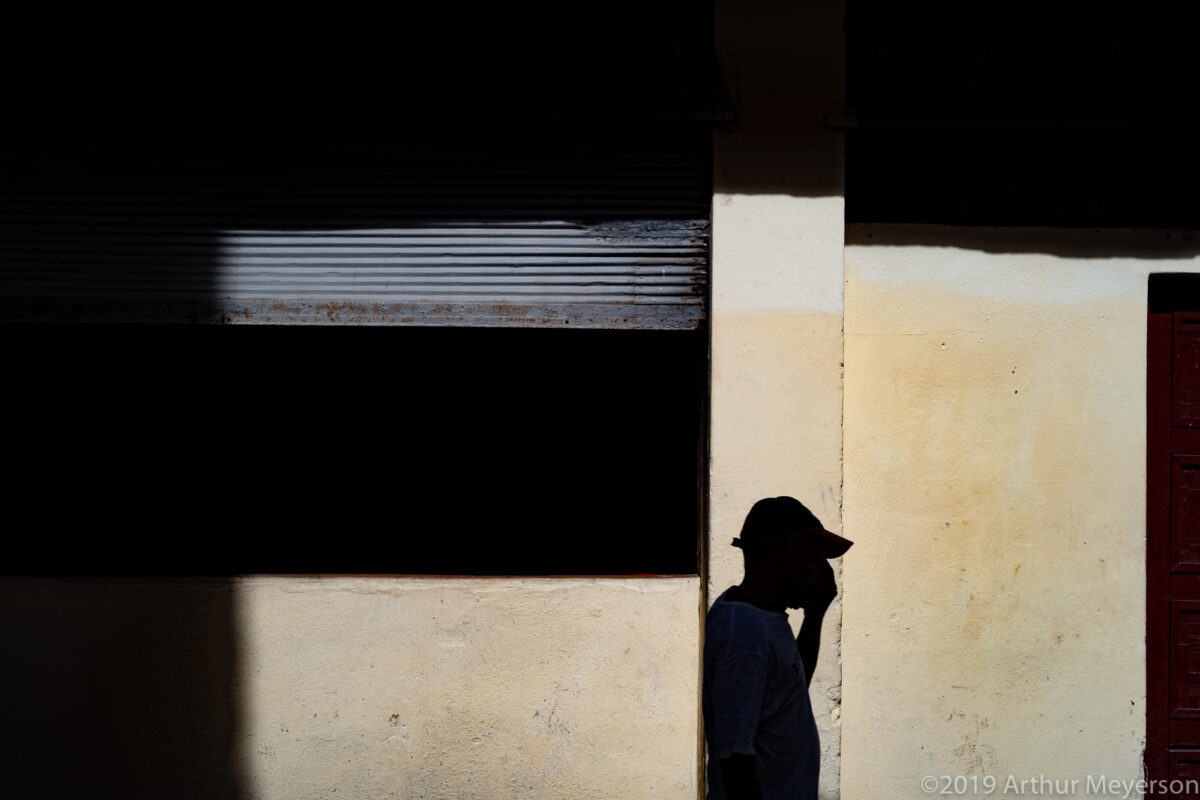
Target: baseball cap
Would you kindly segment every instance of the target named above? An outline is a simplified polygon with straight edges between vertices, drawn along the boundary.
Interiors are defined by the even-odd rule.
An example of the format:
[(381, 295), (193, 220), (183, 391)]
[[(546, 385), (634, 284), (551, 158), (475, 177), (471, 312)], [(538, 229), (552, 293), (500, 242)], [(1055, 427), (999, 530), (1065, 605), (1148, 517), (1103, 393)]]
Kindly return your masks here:
[(816, 516), (797, 499), (787, 496), (765, 498), (755, 503), (748, 514), (741, 530), (740, 538), (733, 538), (732, 545), (744, 549), (757, 547), (781, 533), (803, 534), (824, 558), (829, 559), (843, 555), (853, 543), (842, 537), (825, 529)]

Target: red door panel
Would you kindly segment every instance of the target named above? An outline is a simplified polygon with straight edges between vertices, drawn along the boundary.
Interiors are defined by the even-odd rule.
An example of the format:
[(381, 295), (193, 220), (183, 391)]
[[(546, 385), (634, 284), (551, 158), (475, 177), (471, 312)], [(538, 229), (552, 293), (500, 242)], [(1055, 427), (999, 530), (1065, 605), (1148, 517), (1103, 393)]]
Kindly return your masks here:
[(1172, 555), (1171, 572), (1176, 573), (1191, 573), (1200, 572), (1200, 455), (1189, 455), (1173, 454), (1171, 478), (1171, 533)]
[(1173, 718), (1200, 718), (1200, 601), (1171, 601), (1171, 646), (1169, 684), (1170, 690), (1169, 715)]
[[(1200, 749), (1174, 749), (1170, 751), (1168, 774), (1168, 779), (1185, 789), (1200, 786)], [(1184, 791), (1183, 793), (1175, 792), (1166, 792), (1167, 795), (1177, 798), (1187, 798), (1194, 797), (1196, 793)]]
[(1200, 313), (1177, 312), (1173, 315), (1174, 331), (1172, 397), (1172, 424), (1182, 426), (1200, 426)]
[(1160, 792), (1172, 780), (1200, 780), (1200, 276), (1185, 276), (1194, 282), (1194, 289), (1172, 295), (1160, 292), (1156, 302), (1152, 275), (1148, 338), (1147, 481), (1147, 710), (1146, 778), (1151, 782), (1148, 797), (1187, 797), (1193, 794)]

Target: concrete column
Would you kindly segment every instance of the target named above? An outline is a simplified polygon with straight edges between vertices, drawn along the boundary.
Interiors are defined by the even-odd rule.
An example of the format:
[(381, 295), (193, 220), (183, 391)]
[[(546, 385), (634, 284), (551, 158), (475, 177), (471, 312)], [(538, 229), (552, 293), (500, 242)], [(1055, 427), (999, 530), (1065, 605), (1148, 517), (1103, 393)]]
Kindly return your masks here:
[[(716, 5), (717, 41), (738, 113), (737, 122), (716, 135), (714, 169), (711, 483), (708, 602), (741, 578), (741, 553), (730, 545), (753, 501), (765, 496), (793, 495), (809, 506), (832, 531), (840, 529), (844, 206), (842, 186), (842, 136), (825, 128), (825, 116), (841, 107), (843, 51), (842, 2), (751, 2), (720, 0)], [(840, 674), (839, 657), (840, 603), (834, 603), (826, 619), (821, 658), (812, 686), (812, 699), (822, 739), (821, 797), (838, 797)], [(792, 622), (798, 627), (803, 615), (795, 611)]]

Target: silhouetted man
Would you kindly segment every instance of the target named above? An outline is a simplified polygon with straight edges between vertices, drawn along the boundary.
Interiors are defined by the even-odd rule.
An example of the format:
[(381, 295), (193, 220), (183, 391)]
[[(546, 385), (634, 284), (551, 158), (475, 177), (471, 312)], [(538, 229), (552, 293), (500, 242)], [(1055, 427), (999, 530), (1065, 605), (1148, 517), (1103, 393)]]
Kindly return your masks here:
[[(704, 654), (703, 712), (709, 749), (708, 800), (816, 800), (819, 768), (819, 738), (807, 690), (818, 656), (822, 619), (837, 592), (832, 569), (827, 560), (842, 555), (852, 543), (824, 529), (817, 517), (791, 496), (762, 499), (752, 507), (734, 544), (744, 550), (745, 578), (719, 596), (708, 613)], [(798, 637), (793, 640), (787, 614), (787, 608), (804, 608), (804, 619)]]

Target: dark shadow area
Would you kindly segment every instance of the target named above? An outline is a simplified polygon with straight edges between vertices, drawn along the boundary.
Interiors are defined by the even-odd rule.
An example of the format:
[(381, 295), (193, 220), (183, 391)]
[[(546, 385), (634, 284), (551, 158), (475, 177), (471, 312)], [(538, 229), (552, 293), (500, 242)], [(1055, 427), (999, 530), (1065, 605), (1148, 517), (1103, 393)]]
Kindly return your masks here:
[(1065, 228), (1056, 230), (1051, 234), (1034, 227), (984, 227), (888, 223), (879, 224), (857, 223), (846, 227), (846, 243), (851, 245), (918, 246), (957, 248), (993, 253), (1037, 253), (1075, 259), (1110, 259), (1114, 258), (1159, 259), (1187, 259), (1200, 254), (1200, 236), (1189, 230), (1139, 230), (1132, 228), (1107, 229), (1103, 228)]
[(1200, 309), (1200, 275), (1188, 273), (1161, 273), (1149, 275), (1148, 304), (1149, 314), (1168, 314), (1174, 311), (1184, 311), (1191, 312), (1195, 309)]
[(715, 169), (713, 190), (717, 193), (772, 194), (812, 197), (840, 197), (843, 193), (843, 135), (826, 128), (826, 117), (842, 108), (844, 101), (843, 63), (844, 59), (843, 12), (842, 2), (789, 3), (717, 0), (715, 10), (717, 48), (721, 63), (726, 96), (722, 107), (731, 117), (719, 127), (715, 142)]
[(233, 147), (202, 134), (195, 126), (164, 120), (26, 119), (8, 128), (0, 143), (0, 314), (4, 319), (74, 321), (85, 319), (210, 321), (220, 243), (219, 234), (230, 196), (236, 193), (237, 158), (230, 163)]
[[(0, 633), (5, 643), (3, 699), (6, 717), (0, 741), (5, 763), (4, 792), (11, 796), (58, 798), (232, 798), (238, 796), (234, 738), (237, 728), (235, 622), (231, 588), (226, 581), (173, 581), (26, 579), (0, 578)], [(73, 529), (56, 524), (54, 510), (48, 508), (33, 538), (69, 555), (81, 542), (90, 550), (188, 550), (205, 544), (161, 532), (155, 537), (131, 535), (126, 528), (87, 524)]]
[(846, 22), (846, 221), (1005, 226), (1109, 227), (1195, 227), (1200, 208), (1194, 188), (1200, 169), (1195, 143), (1200, 127), (1200, 64), (1194, 45), (1200, 22), (1196, 4), (1175, 2), (948, 3), (937, 0), (848, 0)]
[(3, 328), (6, 338), (27, 342), (10, 361), (10, 413), (23, 424), (8, 435), (11, 472), (4, 491), (7, 518), (21, 530), (96, 531), (95, 535), (73, 535), (70, 548), (54, 538), (29, 537), (20, 560), (10, 560), (6, 571), (26, 574), (446, 573), (450, 574), (697, 573), (698, 487), (702, 465), (702, 401), (707, 374), (705, 333), (507, 329), (230, 326), (22, 325)]
[(848, 132), (846, 145), (847, 222), (931, 223), (961, 225), (1081, 227), (1195, 228), (1200, 216), (1200, 204), (1193, 189), (1200, 177), (1200, 161), (1196, 150), (1197, 130), (1008, 130), (860, 130)]
[(334, 2), (217, 2), (194, 6), (123, 2), (102, 6), (77, 0), (14, 7), (2, 34), (4, 94), (22, 110), (60, 119), (86, 114), (108, 119), (170, 116), (210, 122), (241, 130), (270, 118), (363, 120), (402, 117), (410, 119), (523, 119), (572, 116), (594, 119), (710, 117), (718, 95), (711, 3), (685, 0), (567, 4), (553, 2), (406, 4), (349, 8)]

